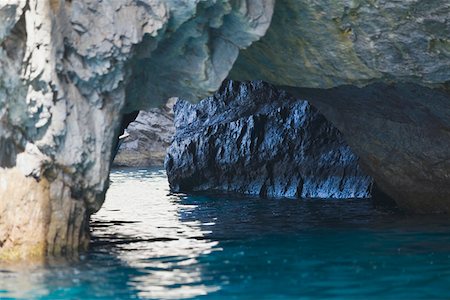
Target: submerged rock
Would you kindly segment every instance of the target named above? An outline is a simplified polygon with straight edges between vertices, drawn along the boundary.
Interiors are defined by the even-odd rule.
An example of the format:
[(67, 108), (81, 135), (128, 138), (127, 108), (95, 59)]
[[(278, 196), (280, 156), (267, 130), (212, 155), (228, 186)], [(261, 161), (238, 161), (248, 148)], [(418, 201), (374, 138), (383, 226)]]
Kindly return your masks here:
[(167, 149), (171, 144), (175, 130), (174, 123), (173, 108), (176, 98), (171, 98), (169, 102), (162, 108), (155, 108), (144, 111), (140, 111), (135, 121), (131, 122), (127, 128), (128, 137), (122, 143), (114, 160), (114, 165), (119, 166), (136, 167), (163, 166)]
[(165, 164), (171, 189), (175, 191), (222, 191), (274, 197), (341, 198), (370, 198), (372, 179), (363, 172), (358, 163), (358, 158), (344, 141), (340, 132), (306, 101), (297, 99), (270, 85), (259, 81), (243, 83), (229, 81), (213, 96), (205, 99), (195, 105), (180, 100), (174, 107), (176, 132), (174, 140), (168, 151)]

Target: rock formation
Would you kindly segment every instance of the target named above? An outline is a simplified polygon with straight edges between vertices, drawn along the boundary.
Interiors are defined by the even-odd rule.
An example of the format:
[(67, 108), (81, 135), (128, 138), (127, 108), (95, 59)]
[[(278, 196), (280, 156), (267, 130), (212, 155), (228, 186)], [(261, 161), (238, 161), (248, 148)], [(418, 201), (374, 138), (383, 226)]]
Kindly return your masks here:
[(379, 83), (369, 85), (363, 88), (344, 86), (327, 90), (309, 89), (296, 89), (292, 91), (298, 96), (306, 97), (319, 108), (322, 113), (345, 134), (346, 140), (358, 156), (365, 170), (374, 177), (378, 187), (394, 199), (401, 208), (417, 213), (450, 212), (450, 133), (450, 95), (443, 90), (427, 88), (413, 84), (385, 84)]
[(175, 132), (173, 110), (173, 106), (177, 98), (171, 98), (167, 104), (161, 108), (153, 108), (146, 111), (140, 111), (135, 121), (130, 124), (127, 128), (129, 135), (122, 143), (114, 160), (114, 165), (119, 166), (136, 167), (163, 166), (167, 150), (171, 143)]
[(1, 0), (0, 5), (0, 162), (0, 259), (42, 258), (46, 255), (70, 255), (86, 248), (89, 240), (88, 216), (100, 208), (107, 188), (112, 149), (123, 113), (159, 105), (172, 96), (186, 96), (199, 98), (218, 88), (238, 55), (239, 48), (246, 47), (263, 35), (268, 27), (273, 9), (273, 1), (204, 1), (200, 2), (171, 0), (167, 1), (148, 0), (99, 1), (93, 0)]
[(371, 83), (382, 82), (407, 82), (438, 87), (450, 80), (450, 25), (450, 4), (445, 0), (423, 1), (419, 0), (391, 1), (382, 0), (372, 1), (365, 0), (355, 1), (346, 0), (337, 2), (320, 0), (277, 0), (270, 28), (262, 39), (241, 52), (231, 72), (231, 77), (238, 80), (259, 79), (281, 86), (302, 87), (324, 89), (345, 85), (364, 86)]
[(259, 81), (244, 83), (229, 81), (213, 96), (205, 99), (195, 105), (180, 100), (175, 107), (175, 118), (176, 134), (173, 142), (168, 151), (165, 165), (171, 189), (176, 192), (203, 191), (224, 191), (272, 197), (335, 198), (369, 198), (373, 179), (363, 173), (358, 164), (358, 159), (344, 141), (340, 132), (306, 101), (297, 99), (265, 83)]
[[(93, 0), (1, 0), (0, 8), (0, 256), (17, 257), (69, 254), (86, 247), (88, 239), (87, 217), (101, 206), (107, 186), (112, 149), (122, 113), (159, 106), (172, 96), (198, 100), (215, 91), (233, 66), (230, 78), (250, 80), (258, 79), (288, 88), (319, 108), (340, 130), (384, 191), (393, 196), (402, 207), (421, 212), (450, 212), (448, 159), (449, 131), (448, 114), (450, 71), (450, 7), (447, 0), (367, 1), (277, 0), (259, 1), (237, 0), (230, 1), (144, 0), (103, 1)], [(264, 35), (270, 24), (267, 34), (259, 43), (249, 46)], [(376, 133), (365, 135), (368, 129)], [(25, 213), (29, 207), (34, 213)]]
[(333, 3), (321, 0), (304, 1), (288, 0), (277, 0), (272, 23), (264, 38), (241, 52), (231, 72), (231, 78), (243, 80), (260, 79), (285, 88), (298, 97), (310, 101), (345, 135), (346, 140), (358, 156), (368, 173), (373, 176), (379, 187), (390, 196), (404, 209), (418, 213), (450, 212), (450, 171), (449, 158), (450, 106), (450, 6), (447, 1), (429, 1), (411, 0), (394, 2), (390, 1), (346, 1)]

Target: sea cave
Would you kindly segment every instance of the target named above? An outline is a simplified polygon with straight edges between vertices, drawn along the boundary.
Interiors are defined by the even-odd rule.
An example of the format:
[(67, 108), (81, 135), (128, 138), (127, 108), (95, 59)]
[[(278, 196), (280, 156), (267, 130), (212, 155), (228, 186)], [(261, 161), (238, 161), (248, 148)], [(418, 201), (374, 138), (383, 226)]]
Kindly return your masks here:
[[(444, 0), (373, 1), (275, 0), (164, 0), (1, 0), (0, 11), (0, 297), (15, 298), (169, 299), (207, 297), (215, 298), (311, 298), (439, 298), (444, 296), (449, 277), (450, 139), (450, 5)], [(84, 284), (77, 295), (78, 280), (89, 279), (89, 266), (110, 274), (97, 294), (95, 284)], [(30, 275), (52, 278), (45, 284), (23, 279), (24, 265), (33, 265)], [(27, 293), (19, 293), (15, 281), (32, 286)], [(411, 272), (426, 264), (421, 278), (412, 277)], [(80, 279), (71, 273), (77, 266), (83, 270)], [(390, 284), (389, 292), (382, 293), (383, 279)], [(66, 280), (70, 282), (67, 295), (60, 290)], [(434, 289), (423, 283), (438, 277)], [(268, 265), (273, 263), (286, 271), (273, 271)], [(337, 258), (333, 258), (327, 247), (336, 247)], [(119, 278), (116, 286), (111, 282), (113, 273)], [(378, 276), (371, 284), (363, 277)], [(102, 269), (106, 260), (114, 267)], [(322, 245), (321, 239), (336, 245)], [(437, 262), (441, 269), (430, 269)]]

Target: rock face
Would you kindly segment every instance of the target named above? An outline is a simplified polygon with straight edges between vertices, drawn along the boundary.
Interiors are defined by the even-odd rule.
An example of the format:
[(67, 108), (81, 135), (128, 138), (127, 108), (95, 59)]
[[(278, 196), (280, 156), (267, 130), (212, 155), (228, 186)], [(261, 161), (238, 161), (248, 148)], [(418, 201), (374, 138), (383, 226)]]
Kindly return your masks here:
[(345, 143), (341, 134), (313, 107), (306, 101), (296, 99), (268, 84), (259, 81), (244, 83), (229, 81), (214, 96), (204, 99), (196, 106), (180, 100), (175, 106), (175, 118), (176, 134), (173, 142), (168, 151), (165, 164), (171, 189), (175, 191), (222, 191), (274, 197), (335, 198), (361, 198), (370, 197), (372, 179), (363, 173), (358, 164), (358, 158)]
[(236, 1), (125, 0), (121, 1), (47, 0), (1, 0), (0, 6), (0, 258), (21, 259), (51, 255), (70, 255), (86, 248), (89, 240), (88, 216), (100, 208), (109, 182), (108, 177), (111, 161), (111, 153), (123, 113), (155, 106), (166, 101), (169, 96), (201, 97), (218, 88), (228, 73), (241, 48), (248, 46), (264, 34), (269, 25), (273, 9), (273, 1), (258, 2)]
[(445, 91), (427, 88), (413, 84), (384, 84), (378, 83), (361, 88), (346, 86), (326, 90), (310, 89), (294, 89), (290, 91), (300, 96), (307, 97), (313, 103), (344, 133), (349, 144), (358, 155), (365, 170), (374, 177), (378, 187), (390, 196), (402, 208), (417, 213), (434, 213), (450, 212), (450, 131), (450, 95)]
[(447, 0), (422, 1), (418, 0), (392, 1), (346, 0), (337, 2), (322, 0), (277, 0), (271, 25), (264, 38), (241, 52), (230, 74), (233, 79), (241, 80), (258, 79), (282, 86), (317, 88), (324, 89), (344, 85), (355, 85), (361, 87), (374, 82), (408, 82), (423, 85), (438, 86), (450, 80), (450, 25), (450, 6)]
[(117, 154), (114, 160), (114, 165), (119, 166), (136, 167), (163, 166), (166, 152), (172, 141), (175, 132), (174, 121), (173, 108), (176, 98), (172, 98), (163, 108), (155, 108), (144, 111), (140, 111), (135, 121), (128, 126), (127, 131), (130, 135), (121, 145)]
[(450, 5), (446, 0), (428, 1), (413, 0), (399, 1), (350, 1), (334, 2), (319, 0), (306, 1), (288, 0), (277, 0), (272, 23), (264, 38), (241, 52), (229, 76), (238, 80), (261, 79), (288, 90), (301, 99), (307, 99), (321, 111), (345, 136), (348, 143), (359, 157), (369, 175), (373, 176), (379, 187), (397, 202), (400, 207), (415, 213), (450, 213), (450, 183), (449, 152), (450, 140), (448, 134), (450, 127), (448, 114), (450, 102)]
[[(312, 103), (324, 112), (344, 134), (383, 189), (405, 208), (422, 212), (450, 212), (450, 196), (446, 187), (450, 182), (445, 151), (448, 147), (448, 125), (445, 113), (448, 109), (450, 73), (449, 10), (448, 0), (360, 1), (333, 2), (321, 0), (278, 0), (274, 9), (274, 0), (260, 1), (236, 0), (231, 1), (145, 0), (102, 1), (95, 0), (1, 0), (0, 5), (0, 234), (0, 256), (17, 257), (70, 254), (86, 247), (88, 239), (87, 217), (101, 207), (108, 184), (111, 153), (123, 113), (159, 106), (172, 96), (200, 99), (217, 90), (237, 59), (230, 78), (250, 80), (259, 79), (303, 93), (302, 88), (329, 89), (351, 86), (344, 94), (313, 97)], [(392, 96), (391, 83), (396, 91), (393, 95), (411, 110), (400, 109), (388, 97)], [(349, 97), (352, 108), (335, 99), (348, 92)], [(390, 145), (398, 136), (400, 144), (390, 156)], [(36, 213), (24, 215), (23, 207), (32, 207)], [(412, 187), (432, 194), (417, 194), (408, 189)], [(360, 113), (371, 116), (366, 120), (352, 116)], [(10, 193), (25, 186), (29, 193)], [(249, 46), (264, 35), (270, 24), (268, 33), (257, 45)], [(351, 125), (341, 116), (346, 116), (359, 123)], [(388, 128), (396, 128), (396, 134), (384, 134)], [(354, 87), (365, 87), (369, 97)], [(401, 184), (394, 186), (392, 178), (400, 178)], [(364, 136), (368, 128), (378, 133)], [(401, 95), (411, 88), (418, 93)], [(26, 236), (36, 236), (36, 241), (27, 240)], [(404, 157), (396, 163), (390, 157)], [(407, 175), (422, 169), (416, 177)], [(352, 96), (365, 97), (361, 102)], [(373, 103), (378, 103), (372, 116)]]

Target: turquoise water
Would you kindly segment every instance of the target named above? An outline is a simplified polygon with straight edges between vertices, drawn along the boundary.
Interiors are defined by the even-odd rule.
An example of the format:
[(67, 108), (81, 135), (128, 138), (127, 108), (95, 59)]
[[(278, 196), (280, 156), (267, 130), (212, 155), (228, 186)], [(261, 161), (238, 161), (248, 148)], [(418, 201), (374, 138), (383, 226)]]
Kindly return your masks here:
[(73, 262), (50, 262), (45, 266), (1, 267), (0, 272), (0, 299), (172, 299), (187, 298), (210, 299), (312, 299), (323, 298), (348, 299), (450, 299), (450, 221), (445, 217), (415, 217), (376, 210), (369, 201), (323, 201), (273, 200), (227, 196), (199, 196), (169, 195), (165, 174), (161, 169), (145, 170), (116, 170), (111, 174), (112, 184), (103, 208), (92, 218), (92, 246), (90, 251)]

